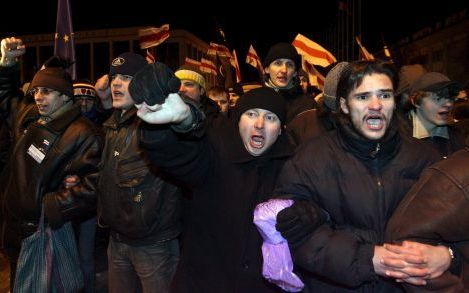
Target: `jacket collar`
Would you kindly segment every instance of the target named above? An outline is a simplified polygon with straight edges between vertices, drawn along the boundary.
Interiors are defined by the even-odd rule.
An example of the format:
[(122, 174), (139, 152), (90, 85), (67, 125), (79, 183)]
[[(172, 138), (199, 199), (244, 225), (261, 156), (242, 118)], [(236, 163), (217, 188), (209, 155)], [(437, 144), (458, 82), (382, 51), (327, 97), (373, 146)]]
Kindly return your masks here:
[(81, 116), (81, 111), (79, 106), (74, 105), (74, 106), (70, 108), (71, 109), (65, 111), (46, 124), (44, 126), (50, 129), (55, 132), (61, 133), (62, 132), (74, 121), (80, 116)]
[(367, 139), (358, 133), (353, 126), (349, 118), (343, 114), (339, 114), (337, 120), (338, 132), (337, 130), (339, 142), (345, 150), (349, 152), (362, 161), (366, 166), (377, 159), (381, 167), (392, 159), (400, 151), (401, 138), (398, 130), (397, 119), (393, 118), (389, 127), (389, 128), (383, 137), (377, 141)]
[(103, 126), (109, 128), (114, 129), (118, 129), (119, 125), (130, 124), (133, 120), (133, 119), (136, 115), (137, 111), (137, 107), (132, 107), (128, 110), (122, 115), (122, 110), (118, 109), (114, 110), (113, 114), (103, 123)]

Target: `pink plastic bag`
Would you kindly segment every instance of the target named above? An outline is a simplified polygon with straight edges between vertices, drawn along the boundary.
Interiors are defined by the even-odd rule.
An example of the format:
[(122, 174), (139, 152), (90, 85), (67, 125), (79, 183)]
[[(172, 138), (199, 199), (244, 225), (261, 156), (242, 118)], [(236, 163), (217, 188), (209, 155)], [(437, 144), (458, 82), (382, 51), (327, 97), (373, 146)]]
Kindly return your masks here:
[(277, 214), (282, 210), (292, 205), (294, 200), (280, 199), (272, 199), (268, 201), (258, 204), (254, 211), (254, 222), (263, 238), (262, 252), (264, 260), (262, 274), (268, 281), (277, 285), (287, 292), (298, 292), (302, 290), (304, 285), (297, 275), (293, 273), (293, 263), (287, 241), (281, 235), (275, 228)]

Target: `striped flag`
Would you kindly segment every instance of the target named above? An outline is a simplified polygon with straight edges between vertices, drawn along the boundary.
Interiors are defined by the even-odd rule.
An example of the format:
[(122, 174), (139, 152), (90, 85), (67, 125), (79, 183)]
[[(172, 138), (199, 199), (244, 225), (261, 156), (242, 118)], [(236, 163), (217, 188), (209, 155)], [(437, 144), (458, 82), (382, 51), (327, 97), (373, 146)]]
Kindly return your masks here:
[(214, 56), (218, 55), (219, 57), (223, 57), (232, 58), (232, 56), (229, 50), (226, 46), (220, 45), (212, 42), (211, 41), (210, 46), (207, 52), (207, 55), (211, 55)]
[(152, 53), (151, 53), (149, 49), (147, 49), (146, 52), (146, 60), (149, 64), (154, 63), (156, 59)]
[(156, 46), (160, 44), (166, 40), (169, 36), (169, 24), (165, 24), (159, 28), (151, 27), (139, 30), (139, 35), (140, 47), (141, 49), (145, 49)]
[(355, 37), (356, 41), (359, 47), (360, 54), (364, 60), (373, 60), (375, 59), (373, 55), (367, 51), (367, 50), (362, 44), (359, 37), (357, 36)]
[(237, 82), (241, 82), (242, 78), (241, 79), (241, 74), (239, 65), (237, 57), (236, 52), (234, 49), (232, 52), (232, 56), (233, 56), (230, 60), (231, 65), (235, 68), (236, 78)]
[(309, 80), (311, 84), (312, 85), (317, 87), (322, 91), (324, 88), (325, 77), (316, 69), (313, 65), (303, 58), (302, 59), (302, 67), (308, 74)]
[(195, 66), (195, 67), (199, 68), (201, 64), (201, 62), (190, 58), (188, 57), (185, 58), (185, 63), (183, 64), (188, 65)]
[(54, 54), (61, 57), (66, 60), (70, 61), (71, 65), (67, 70), (73, 79), (76, 79), (75, 49), (74, 46), (74, 36), (72, 24), (71, 11), (69, 0), (59, 0), (58, 3), (56, 25), (55, 39), (54, 50)]
[(212, 74), (216, 76), (217, 74), (217, 69), (213, 61), (203, 58), (201, 58), (201, 63), (199, 67), (200, 71), (207, 73)]
[(314, 65), (319, 65), (323, 67), (326, 67), (331, 64), (337, 61), (333, 54), (332, 54), (327, 50), (317, 43), (311, 40), (300, 34), (298, 34), (292, 43), (292, 44), (296, 49), (300, 55), (310, 63)]
[(251, 44), (247, 53), (246, 59), (246, 63), (247, 63), (256, 68), (257, 68), (262, 75), (264, 71), (262, 64), (262, 63), (257, 53)]

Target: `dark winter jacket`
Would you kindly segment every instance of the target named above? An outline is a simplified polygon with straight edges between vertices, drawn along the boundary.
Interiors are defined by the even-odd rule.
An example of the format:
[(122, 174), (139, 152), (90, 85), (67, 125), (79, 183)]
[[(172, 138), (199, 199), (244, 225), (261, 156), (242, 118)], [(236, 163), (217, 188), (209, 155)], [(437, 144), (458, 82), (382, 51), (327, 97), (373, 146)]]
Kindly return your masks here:
[[(11, 155), (1, 179), (4, 185), (0, 192), (2, 215), (4, 220), (3, 243), (7, 249), (19, 250), (22, 239), (36, 231), (43, 204), (46, 220), (53, 228), (59, 227), (65, 222), (78, 218), (82, 213), (94, 210), (96, 206), (96, 195), (95, 188), (97, 176), (97, 168), (102, 148), (102, 140), (96, 128), (86, 119), (82, 117), (78, 107), (72, 107), (45, 125), (38, 123), (39, 114), (34, 104), (23, 103), (24, 96), (9, 96), (8, 91), (2, 92), (6, 96), (0, 96), (2, 113), (15, 128), (11, 131), (13, 135)], [(73, 188), (67, 189), (63, 186), (63, 181), (67, 175), (77, 175), (81, 181)], [(8, 75), (17, 73), (0, 67), (1, 82), (9, 82)], [(20, 111), (16, 108), (10, 108), (21, 104)]]
[(294, 261), (306, 286), (305, 292), (390, 292), (399, 291), (395, 281), (386, 281), (375, 274), (372, 262), (374, 246), (383, 244), (385, 225), (398, 203), (416, 180), (423, 169), (437, 160), (437, 155), (423, 146), (416, 140), (400, 136), (394, 122), (380, 143), (368, 140), (357, 134), (347, 118), (342, 118), (338, 124), (338, 129), (316, 139), (310, 140), (300, 147), (293, 158), (287, 162), (279, 178), (279, 184), (275, 191), (276, 196), (311, 199), (329, 213), (332, 224), (323, 224), (303, 243), (292, 251)]
[(103, 125), (106, 136), (100, 171), (98, 190), (99, 194), (98, 203), (98, 215), (101, 224), (108, 226), (114, 239), (132, 245), (139, 246), (172, 239), (178, 236), (180, 232), (181, 200), (181, 190), (156, 168), (152, 166), (139, 146), (138, 137), (138, 128), (146, 125), (136, 115), (137, 108), (133, 107), (122, 116), (120, 110), (116, 110), (113, 114)]
[(287, 125), (286, 129), (287, 133), (294, 143), (297, 146), (306, 141), (313, 138), (326, 133), (327, 132), (336, 129), (335, 114), (327, 110), (319, 109), (312, 109), (303, 112), (294, 117), (292, 121)]
[(173, 292), (280, 292), (279, 288), (267, 282), (262, 276), (261, 238), (252, 221), (254, 208), (257, 203), (264, 201), (273, 189), (278, 174), (285, 161), (291, 154), (291, 147), (286, 136), (282, 135), (269, 151), (258, 157), (254, 157), (247, 152), (240, 137), (237, 123), (232, 123), (219, 116), (201, 138), (177, 135), (169, 129), (158, 131), (142, 131), (142, 142), (153, 162), (194, 188), (193, 201), (189, 205), (189, 216), (185, 220), (186, 226), (181, 259), (173, 283)]
[(289, 89), (279, 89), (278, 91), (284, 98), (286, 102), (287, 115), (286, 124), (292, 121), (296, 116), (305, 111), (317, 108), (317, 105), (314, 99), (311, 95), (304, 94), (300, 86), (296, 85)]
[(467, 147), (453, 154), (447, 159), (439, 162), (426, 169), (419, 180), (406, 195), (397, 208), (389, 221), (386, 231), (386, 241), (399, 241), (407, 239), (434, 245), (441, 244), (452, 247), (456, 257), (453, 261), (453, 265), (459, 266), (453, 274), (449, 271), (434, 280), (428, 280), (426, 286), (406, 286), (406, 291), (413, 292), (469, 292), (469, 148)]

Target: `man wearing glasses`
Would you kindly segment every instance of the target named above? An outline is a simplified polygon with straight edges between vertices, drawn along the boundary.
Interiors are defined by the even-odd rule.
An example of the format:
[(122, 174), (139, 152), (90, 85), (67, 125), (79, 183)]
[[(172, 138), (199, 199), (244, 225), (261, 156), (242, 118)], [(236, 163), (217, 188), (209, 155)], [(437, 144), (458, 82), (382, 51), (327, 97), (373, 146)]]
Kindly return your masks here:
[[(59, 228), (66, 222), (76, 219), (80, 214), (96, 209), (95, 184), (102, 146), (102, 139), (93, 124), (81, 115), (80, 108), (73, 105), (73, 88), (70, 76), (59, 64), (48, 63), (44, 68), (36, 73), (31, 83), (30, 95), (18, 95), (19, 82), (18, 58), (25, 53), (25, 47), (20, 39), (6, 38), (1, 41), (0, 80), (0, 113), (8, 122), (12, 139), (12, 147), (5, 171), (0, 179), (3, 184), (0, 194), (2, 227), (1, 246), (5, 251), (11, 265), (11, 292), (14, 283), (17, 261), (23, 240), (37, 231), (42, 209), (44, 213), (44, 222), (53, 229)], [(66, 181), (67, 175), (78, 174), (72, 188)]]

